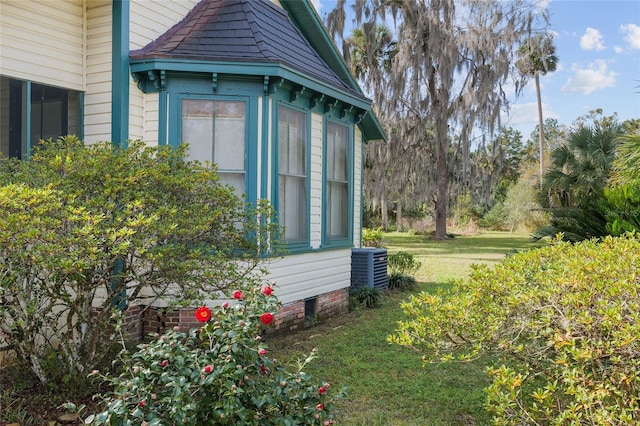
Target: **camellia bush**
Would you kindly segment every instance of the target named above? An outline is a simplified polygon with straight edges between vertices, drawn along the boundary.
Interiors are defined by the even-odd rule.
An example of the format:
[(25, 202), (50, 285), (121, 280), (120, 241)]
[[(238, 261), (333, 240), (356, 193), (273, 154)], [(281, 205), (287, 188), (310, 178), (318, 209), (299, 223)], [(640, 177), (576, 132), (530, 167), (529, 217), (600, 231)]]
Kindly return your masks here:
[(273, 322), (278, 303), (272, 286), (268, 285), (249, 291), (237, 291), (233, 293), (234, 302), (211, 308), (202, 305), (196, 312), (196, 319), (204, 324), (186, 334), (175, 330), (168, 331), (147, 344), (140, 345), (135, 353), (123, 352), (119, 363), (125, 369), (120, 376), (108, 378), (115, 391), (106, 399), (107, 410), (89, 417), (84, 422), (99, 425), (122, 425), (131, 424), (154, 425), (181, 424), (198, 425), (329, 425), (334, 423), (331, 405), (333, 398), (343, 396), (328, 384), (313, 380), (304, 370), (315, 354), (305, 359), (294, 372), (289, 372), (270, 357), (268, 348), (261, 338), (262, 330)]
[(233, 189), (220, 183), (215, 167), (184, 161), (184, 148), (148, 147), (142, 142), (132, 142), (125, 148), (114, 147), (110, 142), (86, 146), (73, 136), (42, 143), (33, 151), (29, 161), (0, 160), (0, 346), (15, 351), (19, 360), (36, 374), (42, 383), (80, 381), (110, 354), (109, 349), (120, 336), (118, 326), (130, 306), (151, 306), (159, 297), (171, 305), (178, 304), (195, 306), (206, 296), (221, 293), (238, 286), (252, 287), (259, 282), (266, 255), (277, 253), (278, 230), (271, 220), (272, 210), (266, 205), (248, 206), (234, 194)]
[(411, 318), (400, 323), (397, 333), (388, 339), (392, 342), (423, 350), (425, 360), (433, 362), (472, 359), (482, 354), (493, 354), (502, 364), (487, 369), (493, 383), (487, 388), (487, 409), (494, 413), (494, 425), (627, 425), (640, 423), (640, 237), (631, 233), (622, 237), (607, 237), (573, 244), (556, 240), (550, 246), (510, 256), (492, 269), (486, 266), (476, 266), (468, 281), (458, 283), (451, 294), (419, 294), (403, 304), (403, 310)]

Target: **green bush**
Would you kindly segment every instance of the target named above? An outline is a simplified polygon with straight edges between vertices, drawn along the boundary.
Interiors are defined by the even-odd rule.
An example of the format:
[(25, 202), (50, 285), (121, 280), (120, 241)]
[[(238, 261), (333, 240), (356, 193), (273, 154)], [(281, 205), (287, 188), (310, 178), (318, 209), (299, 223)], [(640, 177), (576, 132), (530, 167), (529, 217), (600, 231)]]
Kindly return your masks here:
[(89, 417), (85, 422), (100, 425), (148, 424), (229, 425), (328, 425), (334, 423), (331, 394), (341, 397), (329, 384), (316, 381), (303, 370), (315, 356), (315, 352), (300, 364), (296, 371), (289, 372), (269, 356), (268, 348), (261, 338), (263, 328), (269, 326), (278, 307), (277, 299), (272, 293), (272, 287), (266, 286), (252, 291), (235, 293), (236, 302), (232, 305), (226, 304), (212, 308), (202, 307), (196, 311), (196, 318), (204, 324), (201, 328), (193, 329), (187, 334), (172, 330), (143, 345), (134, 353), (124, 352), (120, 359), (124, 372), (118, 377), (107, 378), (114, 387), (113, 394), (106, 399), (107, 407), (103, 412)]
[(362, 228), (362, 243), (363, 247), (376, 247), (380, 248), (384, 247), (383, 242), (383, 232), (381, 228), (375, 229), (366, 228)]
[(387, 265), (390, 274), (408, 275), (410, 276), (414, 275), (421, 265), (421, 263), (415, 260), (415, 257), (411, 253), (404, 251), (399, 251), (399, 252), (388, 255), (388, 261)]
[(396, 334), (389, 337), (389, 341), (422, 350), (427, 361), (469, 360), (485, 353), (492, 353), (505, 364), (493, 366), (488, 370), (493, 383), (487, 388), (487, 407), (494, 415), (494, 423), (498, 425), (522, 424), (625, 425), (640, 422), (640, 261), (640, 239), (636, 234), (623, 237), (610, 237), (573, 244), (557, 240), (550, 246), (508, 257), (493, 269), (483, 266), (476, 266), (468, 282), (459, 282), (452, 294), (419, 294), (402, 305), (409, 319), (400, 323)]
[(407, 291), (415, 288), (417, 283), (414, 277), (408, 275), (404, 275), (399, 273), (391, 273), (388, 277), (388, 288), (391, 290)]
[(363, 307), (370, 308), (377, 306), (380, 301), (382, 294), (377, 288), (364, 286), (356, 289), (350, 294), (350, 306), (353, 308), (361, 306)]
[(29, 161), (0, 160), (0, 337), (43, 383), (81, 381), (110, 354), (109, 348), (117, 337), (121, 315), (129, 306), (153, 304), (159, 297), (171, 304), (189, 304), (236, 286), (252, 287), (259, 276), (267, 245), (256, 239), (257, 235), (270, 237), (269, 248), (277, 248), (277, 228), (268, 220), (272, 213), (267, 205), (247, 206), (234, 195), (233, 189), (220, 183), (215, 169), (183, 161), (184, 150), (167, 147), (147, 147), (141, 142), (131, 142), (128, 148), (117, 148), (108, 142), (85, 146), (73, 136), (54, 141), (42, 142)]

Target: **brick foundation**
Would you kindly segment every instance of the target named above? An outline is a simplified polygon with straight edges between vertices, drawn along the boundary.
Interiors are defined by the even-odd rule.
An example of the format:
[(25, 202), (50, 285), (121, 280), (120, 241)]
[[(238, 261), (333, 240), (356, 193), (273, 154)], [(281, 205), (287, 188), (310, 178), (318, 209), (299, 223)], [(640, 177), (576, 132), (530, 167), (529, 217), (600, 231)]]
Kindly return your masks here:
[[(128, 308), (125, 314), (126, 329), (132, 341), (140, 341), (152, 333), (161, 333), (176, 326), (182, 331), (186, 332), (190, 329), (201, 326), (195, 318), (195, 308), (176, 308), (172, 310), (150, 306), (134, 306)], [(305, 300), (296, 301), (282, 306), (275, 316), (274, 327), (268, 329), (268, 332), (286, 332), (301, 329), (316, 322), (321, 321), (330, 317), (344, 314), (348, 312), (348, 305), (349, 289), (345, 288), (316, 296), (315, 318), (305, 320)]]

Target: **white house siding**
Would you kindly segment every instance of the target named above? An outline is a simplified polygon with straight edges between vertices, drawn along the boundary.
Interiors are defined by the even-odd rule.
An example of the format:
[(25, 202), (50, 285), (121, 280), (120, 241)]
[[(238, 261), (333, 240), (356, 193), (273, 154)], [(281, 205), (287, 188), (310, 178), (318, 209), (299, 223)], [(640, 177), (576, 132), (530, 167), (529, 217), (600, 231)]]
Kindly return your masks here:
[(342, 250), (333, 250), (295, 255), (289, 255), (268, 264), (269, 272), (268, 279), (277, 282), (277, 294), (281, 302), (285, 304), (341, 289), (350, 286), (351, 258), (350, 248)]
[(18, 0), (2, 0), (0, 18), (0, 50), (1, 54), (0, 73), (5, 76), (80, 91), (84, 91), (83, 56), (84, 35), (83, 30), (83, 0), (36, 1)]
[[(178, 22), (180, 22), (198, 2), (198, 0), (175, 0), (171, 1), (161, 0), (135, 0), (130, 2), (130, 50), (140, 49), (157, 38)], [(149, 145), (158, 145), (159, 105), (159, 93), (144, 93), (138, 89), (135, 83), (131, 80), (130, 89), (129, 134), (131, 139), (142, 139)]]
[(322, 177), (323, 133), (323, 116), (316, 113), (312, 113), (311, 118), (311, 133), (310, 190), (310, 244), (312, 248), (319, 248), (322, 240), (322, 232), (321, 225), (323, 204), (322, 206)]
[(87, 84), (85, 98), (85, 142), (111, 141), (111, 96), (112, 74), (111, 70), (112, 62), (112, 4), (110, 0), (92, 0), (87, 2), (87, 55), (86, 59), (87, 67), (86, 74)]
[(353, 223), (354, 227), (353, 236), (353, 243), (354, 247), (360, 247), (361, 239), (362, 200), (362, 192), (361, 190), (362, 184), (363, 138), (362, 133), (358, 126), (355, 126), (354, 143), (354, 188)]

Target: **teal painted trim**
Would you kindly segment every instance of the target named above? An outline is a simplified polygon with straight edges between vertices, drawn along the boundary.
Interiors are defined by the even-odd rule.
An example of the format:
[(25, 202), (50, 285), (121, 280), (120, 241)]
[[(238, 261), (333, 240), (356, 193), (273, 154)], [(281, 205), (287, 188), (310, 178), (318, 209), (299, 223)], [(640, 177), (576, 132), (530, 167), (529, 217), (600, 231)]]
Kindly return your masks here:
[(167, 132), (168, 120), (168, 102), (169, 94), (165, 91), (161, 91), (159, 94), (159, 114), (158, 127), (158, 145), (168, 145), (168, 136)]
[(126, 146), (129, 135), (128, 133), (129, 123), (129, 11), (130, 7), (129, 0), (113, 0), (112, 5), (112, 84), (111, 88), (112, 114), (111, 135), (112, 143), (121, 146)]
[(32, 84), (30, 79), (23, 84), (23, 104), (22, 127), (25, 140), (25, 152), (23, 156), (23, 159), (29, 160), (31, 155), (31, 115), (32, 113), (31, 108)]
[(317, 79), (312, 78), (294, 69), (279, 64), (257, 63), (244, 63), (164, 59), (150, 59), (146, 60), (135, 60), (131, 62), (131, 73), (144, 73), (154, 70), (163, 70), (175, 72), (196, 73), (210, 73), (214, 71), (220, 74), (229, 74), (255, 76), (261, 76), (280, 77), (331, 97), (350, 104), (367, 111), (371, 111), (371, 103), (368, 99), (337, 89), (329, 84)]
[[(354, 125), (350, 123), (325, 116), (323, 123), (323, 149), (322, 192), (322, 248), (338, 248), (353, 247), (354, 219), (354, 168), (355, 162)], [(328, 215), (327, 190), (327, 185), (328, 181), (327, 176), (327, 161), (328, 155), (327, 151), (328, 145), (327, 138), (329, 122), (348, 128), (348, 134), (347, 160), (348, 168), (348, 186), (347, 236), (344, 238), (329, 238), (327, 234), (327, 219)]]
[(269, 198), (268, 195), (269, 188), (268, 188), (269, 166), (270, 168), (269, 159), (269, 125), (272, 115), (269, 106), (269, 97), (266, 95), (262, 95), (262, 138), (261, 142), (262, 144), (261, 157), (262, 173), (260, 177), (261, 182), (260, 193), (262, 198)]
[(80, 119), (79, 128), (79, 134), (77, 135), (80, 140), (84, 140), (85, 115), (85, 93), (83, 92), (79, 92), (79, 104), (80, 110), (79, 115), (80, 113), (79, 121)]
[(306, 191), (307, 195), (306, 206), (306, 227), (307, 237), (306, 241), (295, 242), (289, 243), (285, 241), (287, 252), (293, 254), (308, 252), (313, 250), (310, 244), (310, 239), (311, 231), (310, 227), (311, 201), (310, 203), (311, 196), (310, 192), (311, 182), (311, 116), (309, 111), (291, 104), (278, 100), (273, 103), (272, 119), (273, 125), (273, 141), (272, 154), (273, 164), (272, 187), (272, 205), (277, 214), (279, 210), (279, 136), (278, 111), (280, 106), (305, 114), (306, 120), (306, 170), (307, 174)]
[(258, 167), (258, 108), (257, 106), (258, 102), (257, 98), (248, 98), (246, 102), (245, 131), (245, 179), (246, 201), (250, 203), (257, 203), (258, 179), (257, 173)]

